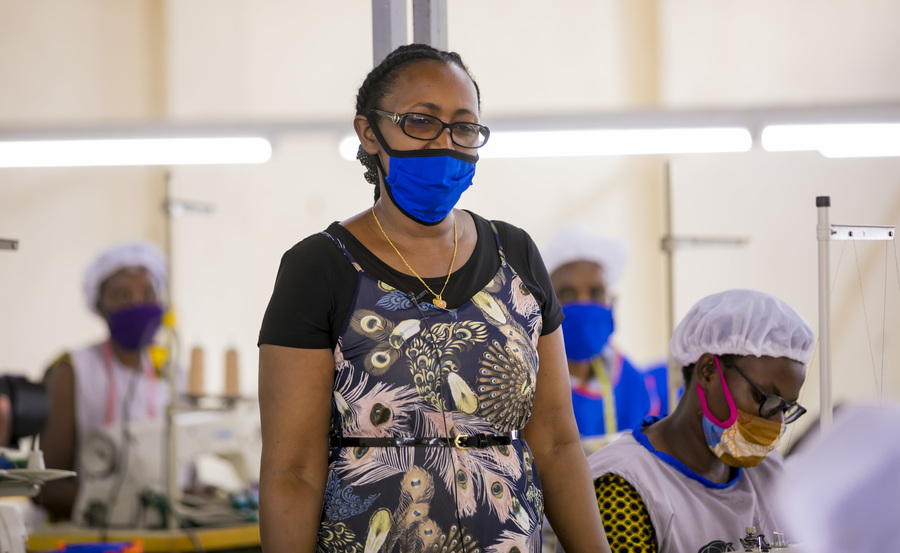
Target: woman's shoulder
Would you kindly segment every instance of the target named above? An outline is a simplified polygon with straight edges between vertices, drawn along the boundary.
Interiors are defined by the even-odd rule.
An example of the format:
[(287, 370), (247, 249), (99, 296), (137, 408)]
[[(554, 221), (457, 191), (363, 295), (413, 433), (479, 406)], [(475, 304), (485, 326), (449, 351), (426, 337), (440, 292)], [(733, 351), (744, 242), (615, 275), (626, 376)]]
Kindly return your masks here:
[(345, 253), (342, 245), (341, 226), (337, 223), (332, 223), (325, 231), (310, 235), (298, 242), (283, 254), (276, 277), (276, 288), (287, 288), (298, 292), (311, 286), (317, 289), (339, 288), (343, 291), (344, 285), (352, 286), (355, 281), (356, 271)]
[(98, 366), (102, 364), (103, 360), (102, 347), (103, 349), (103, 342), (81, 346), (82, 347), (71, 349), (65, 353), (55, 361), (51, 368), (61, 365), (68, 365), (75, 370), (84, 370), (84, 366)]
[(632, 459), (635, 455), (639, 455), (644, 448), (637, 442), (631, 432), (625, 432), (603, 447), (589, 456), (588, 461), (591, 468), (593, 477), (597, 478), (607, 469), (618, 464), (620, 462)]
[(332, 222), (326, 230), (309, 235), (298, 242), (285, 252), (282, 258), (282, 267), (300, 266), (311, 267), (311, 262), (325, 262), (345, 259), (342, 250), (342, 245), (346, 237), (346, 230), (337, 222)]
[(334, 241), (332, 237), (340, 232), (342, 228), (338, 222), (333, 222), (323, 231), (317, 232), (307, 236), (292, 246), (285, 254), (294, 256), (308, 254), (330, 249), (334, 248)]
[(492, 226), (496, 229), (501, 238), (511, 237), (519, 239), (528, 237), (528, 233), (523, 229), (506, 221), (495, 219), (491, 219), (489, 220), (474, 212), (468, 211), (475, 221), (477, 225), (490, 228)]
[(612, 473), (622, 477), (638, 490), (641, 496), (646, 497), (647, 492), (655, 486), (661, 486), (663, 482), (673, 483), (677, 484), (684, 479), (678, 477), (675, 471), (636, 440), (632, 432), (626, 432), (609, 444), (589, 456), (588, 461), (592, 479), (596, 481), (605, 474)]
[(471, 211), (467, 211), (472, 217), (479, 230), (479, 235), (485, 239), (489, 239), (493, 237), (493, 230), (495, 229), (502, 245), (507, 251), (516, 251), (525, 253), (534, 247), (534, 243), (529, 234), (523, 229), (511, 223), (501, 220), (489, 220)]

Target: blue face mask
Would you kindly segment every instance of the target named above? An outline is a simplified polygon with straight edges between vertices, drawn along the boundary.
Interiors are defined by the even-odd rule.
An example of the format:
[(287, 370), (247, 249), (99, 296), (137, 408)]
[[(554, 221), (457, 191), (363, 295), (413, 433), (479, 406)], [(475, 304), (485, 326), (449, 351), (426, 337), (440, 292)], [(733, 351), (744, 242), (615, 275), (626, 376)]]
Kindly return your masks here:
[(445, 219), (456, 204), (464, 191), (472, 185), (478, 156), (467, 154), (451, 149), (429, 149), (402, 151), (394, 150), (387, 145), (375, 122), (369, 119), (379, 145), (390, 155), (389, 168), (385, 181), (388, 195), (396, 206), (408, 217), (424, 225), (434, 225)]
[(389, 171), (386, 180), (388, 194), (398, 208), (411, 218), (423, 224), (435, 224), (445, 219), (456, 204), (464, 191), (471, 185), (475, 170), (475, 164), (448, 156), (433, 157), (409, 157), (401, 158), (391, 157)]
[(599, 355), (607, 345), (610, 337), (614, 331), (614, 324), (611, 307), (595, 302), (581, 302), (566, 304), (562, 308), (565, 318), (562, 324), (567, 358), (573, 361), (587, 361)]

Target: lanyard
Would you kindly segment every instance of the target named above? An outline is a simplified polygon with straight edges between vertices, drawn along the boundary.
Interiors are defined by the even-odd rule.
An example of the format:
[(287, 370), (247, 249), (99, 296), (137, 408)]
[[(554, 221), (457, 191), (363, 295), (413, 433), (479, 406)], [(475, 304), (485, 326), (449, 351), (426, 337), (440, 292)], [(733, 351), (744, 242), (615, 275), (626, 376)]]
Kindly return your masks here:
[[(611, 380), (601, 356), (598, 356), (595, 360), (591, 362), (591, 366), (601, 388), (603, 402), (605, 434), (612, 434), (618, 432), (616, 409), (616, 402)], [(621, 370), (622, 358), (616, 351), (613, 357), (613, 364), (615, 369)]]
[[(116, 381), (113, 369), (113, 354), (110, 340), (102, 344), (102, 353), (108, 380), (108, 389), (106, 406), (104, 420), (104, 425), (108, 426), (115, 422), (115, 416), (117, 389)], [(143, 373), (147, 377), (149, 389), (147, 396), (147, 406), (148, 418), (156, 418), (156, 413), (155, 396), (156, 384), (150, 364), (146, 355), (141, 355), (141, 359), (143, 367)], [(127, 410), (127, 405), (122, 407)]]

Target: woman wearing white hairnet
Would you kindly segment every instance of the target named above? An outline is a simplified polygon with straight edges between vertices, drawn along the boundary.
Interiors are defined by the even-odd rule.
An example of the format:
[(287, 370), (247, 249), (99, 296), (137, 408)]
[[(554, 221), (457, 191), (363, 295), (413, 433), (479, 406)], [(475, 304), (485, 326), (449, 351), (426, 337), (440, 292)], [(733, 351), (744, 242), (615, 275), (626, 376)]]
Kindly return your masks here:
[(561, 230), (550, 241), (542, 252), (556, 294), (565, 316), (562, 325), (571, 386), (573, 408), (581, 437), (607, 435), (634, 428), (646, 417), (668, 414), (668, 392), (665, 366), (660, 371), (646, 372), (638, 369), (610, 342), (615, 326), (612, 303), (614, 290), (625, 266), (627, 252), (625, 244), (617, 239), (599, 236), (581, 226), (572, 226)]
[(705, 297), (692, 307), (676, 329), (669, 345), (674, 360), (683, 368), (685, 392), (671, 416), (649, 422), (589, 457), (599, 504), (612, 551), (703, 553), (740, 550), (745, 527), (753, 526), (771, 543), (774, 531), (784, 530), (773, 511), (771, 497), (783, 463), (775, 449), (785, 428), (806, 411), (797, 401), (814, 345), (813, 331), (796, 311), (773, 296), (750, 290), (732, 290)]
[[(168, 388), (158, 380), (146, 350), (162, 321), (166, 278), (166, 263), (160, 250), (149, 243), (131, 243), (114, 247), (101, 254), (85, 272), (84, 285), (88, 308), (104, 319), (110, 335), (99, 343), (65, 354), (48, 369), (45, 379), (51, 404), (51, 409), (41, 440), (47, 467), (79, 471), (77, 453), (81, 439), (92, 431), (122, 420), (136, 421), (162, 417), (168, 402)], [(78, 479), (66, 479), (46, 484), (38, 501), (56, 518), (69, 518), (78, 490)]]

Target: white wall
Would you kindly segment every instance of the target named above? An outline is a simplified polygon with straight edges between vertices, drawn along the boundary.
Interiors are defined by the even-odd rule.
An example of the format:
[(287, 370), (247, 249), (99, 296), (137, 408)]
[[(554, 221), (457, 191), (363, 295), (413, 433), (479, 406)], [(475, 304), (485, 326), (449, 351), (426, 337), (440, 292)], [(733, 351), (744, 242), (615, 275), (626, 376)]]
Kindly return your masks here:
[[(679, 107), (796, 105), (800, 106), (893, 101), (900, 99), (900, 74), (896, 70), (900, 48), (900, 4), (887, 0), (848, 1), (750, 2), (717, 2), (710, 0), (691, 0), (677, 3), (660, 3), (662, 104)], [(684, 235), (745, 236), (751, 240), (746, 247), (693, 249), (676, 253), (676, 313), (680, 316), (701, 296), (730, 287), (751, 287), (773, 293), (796, 307), (818, 333), (816, 212), (815, 196), (832, 196), (831, 220), (836, 224), (900, 225), (900, 162), (899, 158), (842, 160), (825, 158), (816, 153), (769, 153), (756, 151), (739, 155), (679, 156), (673, 163), (674, 231)], [(835, 400), (900, 400), (900, 351), (897, 346), (900, 291), (893, 243), (888, 246), (888, 265), (885, 273), (885, 243), (848, 243), (832, 294), (833, 386)], [(819, 403), (818, 354), (811, 363), (801, 402), (816, 413)], [(842, 244), (832, 246), (832, 264), (837, 270)], [(860, 260), (858, 275), (853, 247)], [(808, 415), (800, 425), (812, 422)]]
[(684, 0), (677, 2), (659, 2), (661, 17), (660, 39), (665, 103), (669, 105), (734, 106), (846, 103), (896, 100), (900, 94), (900, 72), (893, 69), (897, 66), (897, 42), (900, 35), (900, 4), (892, 0), (795, 0), (787, 3), (773, 0), (718, 2), (714, 0)]
[[(453, 0), (448, 13), (450, 47), (461, 52), (482, 88), (485, 123), (498, 116), (592, 112), (651, 106), (751, 106), (900, 100), (900, 5), (888, 0), (775, 2), (583, 0), (557, 4), (527, 0)], [(0, 2), (0, 129), (29, 125), (87, 124), (164, 117), (173, 121), (345, 120), (348, 133), (356, 90), (371, 64), (370, 1), (349, 0), (341, 6), (283, 0), (148, 0), (123, 3), (112, 0)], [(212, 204), (212, 215), (186, 215), (173, 220), (173, 293), (183, 345), (206, 348), (209, 391), (221, 390), (224, 349), (239, 349), (244, 390), (256, 391), (256, 336), (281, 253), (301, 238), (367, 207), (372, 188), (362, 180), (360, 166), (337, 157), (337, 133), (285, 135), (268, 165), (234, 167), (180, 167), (170, 170), (175, 197)], [(832, 194), (835, 223), (900, 224), (896, 160), (827, 160), (815, 154), (753, 153), (672, 158), (676, 233), (748, 236), (751, 243), (741, 250), (680, 250), (676, 255), (676, 311), (680, 316), (701, 295), (732, 286), (756, 287), (784, 297), (815, 325), (815, 194)], [(0, 368), (38, 375), (57, 353), (103, 335), (102, 324), (84, 310), (79, 286), (83, 269), (98, 251), (119, 240), (142, 237), (163, 243), (165, 223), (160, 210), (166, 171), (155, 168), (0, 170), (0, 237), (20, 238), (20, 252), (0, 252)], [(525, 227), (541, 246), (558, 227), (576, 220), (629, 241), (632, 254), (620, 292), (617, 341), (640, 362), (665, 355), (664, 264), (658, 245), (662, 227), (662, 157), (484, 160), (460, 206)], [(836, 393), (839, 397), (871, 397), (875, 390), (871, 356), (880, 372), (884, 249), (858, 246), (873, 356), (858, 333), (865, 325), (846, 252), (834, 297)], [(884, 396), (896, 402), (900, 387), (891, 313), (887, 311)], [(803, 401), (816, 405), (815, 366)], [(888, 301), (899, 299), (888, 280)]]
[[(281, 254), (301, 238), (368, 207), (373, 189), (361, 179), (362, 167), (337, 157), (338, 134), (297, 135), (278, 142), (276, 155), (266, 167), (226, 168), (177, 168), (173, 172), (177, 196), (215, 204), (215, 215), (184, 217), (175, 223), (175, 297), (185, 347), (203, 346), (207, 353), (207, 381), (211, 391), (221, 389), (224, 349), (234, 346), (240, 351), (244, 389), (255, 390), (256, 336)], [(208, 23), (209, 4), (173, 2), (168, 8), (168, 104), (171, 116), (180, 119), (345, 119), (350, 133), (356, 92), (371, 64), (371, 29), (369, 2), (357, 1), (360, 10), (310, 13), (309, 9), (283, 2), (243, 3), (214, 2), (219, 17)], [(586, 111), (631, 105), (640, 75), (611, 80), (605, 74), (622, 72), (617, 35), (603, 32), (603, 41), (591, 33), (599, 23), (613, 30), (622, 10), (611, 3), (581, 2), (590, 17), (579, 11), (550, 11), (540, 2), (460, 3), (449, 12), (450, 48), (461, 51), (482, 89), (484, 115), (557, 111)], [(659, 238), (659, 205), (644, 209), (648, 194), (659, 194), (654, 161), (631, 159), (482, 161), (475, 184), (460, 206), (528, 228), (542, 245), (554, 230), (574, 218), (637, 243), (630, 271), (657, 274), (651, 291), (639, 279), (623, 285), (623, 311), (635, 313), (631, 330), (626, 323), (619, 339), (626, 345), (634, 341), (637, 358), (659, 358), (665, 346), (659, 256), (652, 248)], [(546, 36), (565, 36), (567, 41), (543, 49), (523, 27)], [(588, 72), (573, 51), (581, 51), (595, 60)], [(556, 201), (554, 190), (570, 191), (563, 201)], [(527, 78), (530, 92), (522, 95), (523, 77)], [(207, 286), (222, 280), (222, 287)]]
[[(831, 196), (831, 221), (835, 224), (900, 225), (900, 160), (827, 160), (816, 154), (776, 154), (756, 152), (749, 154), (721, 156), (717, 159), (678, 159), (673, 168), (673, 180), (676, 233), (694, 236), (737, 236), (749, 238), (749, 244), (738, 248), (720, 247), (686, 249), (676, 253), (676, 314), (682, 315), (697, 300), (710, 293), (730, 288), (757, 288), (786, 300), (810, 323), (818, 336), (818, 286), (815, 196)], [(900, 401), (900, 283), (896, 261), (897, 245), (892, 242), (834, 242), (831, 248), (833, 282), (832, 305), (832, 350), (833, 390), (835, 401), (870, 400)], [(815, 412), (819, 404), (819, 354), (814, 355), (800, 402)]]
[[(0, 251), (0, 370), (38, 377), (53, 358), (69, 348), (103, 336), (103, 323), (86, 310), (81, 289), (81, 274), (96, 252), (118, 241), (143, 238), (161, 242), (163, 229), (159, 212), (163, 190), (162, 170), (155, 168), (60, 168), (52, 169), (0, 169), (0, 237), (20, 239), (19, 252)], [(0, 128), (5, 129), (109, 123), (158, 117), (162, 106), (161, 89), (158, 85), (158, 14), (154, 2), (118, 2), (111, 0), (80, 0), (76, 2), (38, 1), (25, 3), (0, 0)]]
[(58, 126), (69, 124), (124, 121), (161, 115), (161, 90), (159, 79), (161, 40), (158, 1), (118, 2), (114, 0), (79, 0), (71, 2), (1, 0), (0, 5), (0, 80), (3, 100), (0, 104), (0, 120), (5, 128), (27, 126)]

